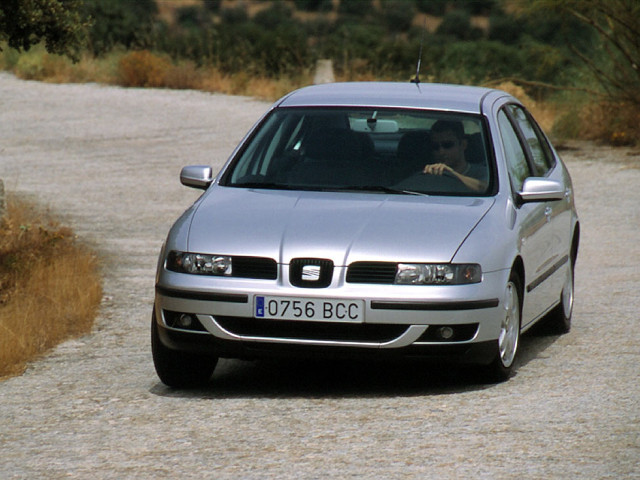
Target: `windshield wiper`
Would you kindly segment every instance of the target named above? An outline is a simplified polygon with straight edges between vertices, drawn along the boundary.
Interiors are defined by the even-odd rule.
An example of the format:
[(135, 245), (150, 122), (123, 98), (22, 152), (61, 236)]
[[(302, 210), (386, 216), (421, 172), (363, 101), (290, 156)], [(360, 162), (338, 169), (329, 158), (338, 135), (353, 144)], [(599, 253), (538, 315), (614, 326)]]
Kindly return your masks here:
[(251, 189), (254, 188), (288, 190), (292, 189), (289, 185), (279, 183), (271, 182), (248, 182), (246, 183), (235, 183), (227, 185), (231, 187), (242, 188), (247, 188)]
[(229, 187), (254, 189), (290, 190), (325, 191), (346, 191), (369, 192), (384, 193), (400, 195), (405, 195), (428, 196), (428, 194), (420, 192), (377, 185), (364, 186), (358, 185), (329, 187), (331, 186), (297, 185), (290, 185), (272, 182), (248, 182), (246, 183), (240, 183), (228, 184)]
[(373, 192), (377, 192), (393, 194), (404, 195), (429, 196), (426, 193), (396, 188), (378, 185), (374, 185), (364, 186), (356, 185), (358, 186), (352, 186), (338, 187), (332, 188), (332, 190), (343, 191), (350, 191)]

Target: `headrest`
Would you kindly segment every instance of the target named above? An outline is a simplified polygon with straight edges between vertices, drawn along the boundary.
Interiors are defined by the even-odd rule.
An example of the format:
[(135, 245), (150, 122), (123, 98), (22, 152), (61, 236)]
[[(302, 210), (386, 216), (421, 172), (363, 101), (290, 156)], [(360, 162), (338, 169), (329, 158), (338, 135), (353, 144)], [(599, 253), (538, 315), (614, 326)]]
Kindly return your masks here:
[(486, 150), (483, 141), (481, 133), (474, 133), (466, 136), (467, 142), (467, 147), (465, 151), (465, 157), (468, 163), (481, 164), (486, 165)]
[(332, 128), (322, 128), (313, 131), (305, 141), (305, 155), (310, 158), (318, 160), (324, 160), (347, 161), (360, 155), (361, 150), (360, 141), (352, 131), (344, 129)]
[(419, 131), (413, 131), (405, 133), (400, 140), (398, 145), (397, 154), (398, 158), (403, 159), (425, 159), (429, 158), (431, 149), (430, 144), (430, 136), (428, 131), (423, 130)]

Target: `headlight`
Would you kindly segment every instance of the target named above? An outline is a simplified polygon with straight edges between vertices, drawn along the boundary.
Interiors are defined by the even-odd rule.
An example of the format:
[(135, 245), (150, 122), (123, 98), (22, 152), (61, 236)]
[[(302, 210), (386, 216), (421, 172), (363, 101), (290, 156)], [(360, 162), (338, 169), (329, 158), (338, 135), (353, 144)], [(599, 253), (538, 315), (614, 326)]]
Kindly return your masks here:
[(206, 275), (231, 276), (232, 272), (232, 258), (228, 256), (194, 253), (171, 251), (167, 257), (166, 268), (172, 271), (183, 273)]
[(394, 284), (425, 285), (453, 285), (479, 283), (482, 277), (482, 273), (480, 265), (476, 264), (398, 264)]

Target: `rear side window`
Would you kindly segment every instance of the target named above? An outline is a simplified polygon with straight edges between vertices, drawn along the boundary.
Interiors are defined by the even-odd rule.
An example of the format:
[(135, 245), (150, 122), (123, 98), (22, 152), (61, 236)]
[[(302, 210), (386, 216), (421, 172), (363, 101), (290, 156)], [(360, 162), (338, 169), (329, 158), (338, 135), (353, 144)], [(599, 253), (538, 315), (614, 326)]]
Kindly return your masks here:
[(525, 179), (532, 175), (526, 159), (526, 155), (519, 140), (516, 132), (504, 111), (500, 111), (498, 115), (498, 122), (505, 154), (507, 165), (512, 186), (515, 191), (520, 191)]
[(523, 109), (516, 105), (508, 105), (507, 108), (520, 129), (523, 135), (530, 152), (534, 170), (534, 176), (544, 177), (548, 171), (553, 165), (553, 155), (543, 135), (539, 128)]

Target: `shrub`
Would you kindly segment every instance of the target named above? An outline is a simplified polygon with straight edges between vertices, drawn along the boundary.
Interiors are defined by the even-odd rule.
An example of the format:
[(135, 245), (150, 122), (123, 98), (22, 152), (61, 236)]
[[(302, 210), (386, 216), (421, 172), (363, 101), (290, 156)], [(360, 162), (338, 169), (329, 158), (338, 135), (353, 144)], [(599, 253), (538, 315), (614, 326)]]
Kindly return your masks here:
[(165, 74), (171, 68), (171, 64), (167, 58), (156, 55), (146, 50), (129, 52), (121, 58), (118, 67), (118, 74), (121, 85), (129, 87), (160, 87), (165, 85)]
[(175, 65), (171, 65), (164, 73), (162, 86), (173, 89), (200, 89), (202, 85), (203, 72), (197, 68), (194, 62), (188, 61), (183, 61)]
[(30, 80), (40, 80), (44, 78), (44, 68), (42, 62), (42, 56), (30, 55), (27, 54), (20, 57), (13, 69), (17, 76), (23, 79)]
[(519, 48), (508, 46), (498, 42), (485, 40), (476, 42), (457, 42), (445, 45), (441, 56), (435, 62), (435, 71), (438, 81), (457, 83), (467, 83), (474, 84), (481, 83), (487, 80), (505, 77), (517, 76), (523, 69)]
[(6, 216), (0, 222), (0, 337), (0, 378), (9, 375), (18, 374), (24, 369), (24, 363), (69, 337), (87, 333), (91, 328), (102, 297), (102, 291), (97, 258), (89, 249), (77, 243), (72, 230), (58, 224), (49, 214), (38, 211), (34, 206), (8, 195)]
[(514, 73), (522, 78), (527, 79), (533, 79), (537, 81), (558, 85), (565, 85), (571, 82), (574, 70), (569, 63), (565, 54), (558, 48), (551, 45), (535, 42), (522, 42), (519, 47), (519, 55), (522, 60), (521, 65), (521, 70)]
[(202, 0), (203, 5), (205, 9), (211, 12), (218, 12), (220, 9), (221, 4), (222, 0)]
[(489, 29), (488, 38), (491, 40), (499, 41), (506, 44), (512, 44), (518, 41), (523, 33), (524, 26), (522, 21), (518, 19), (500, 12), (492, 15), (489, 18)]
[(249, 18), (248, 14), (244, 5), (240, 4), (239, 6), (233, 7), (224, 8), (220, 10), (221, 20), (223, 25), (228, 25), (241, 24), (247, 22)]
[(458, 8), (464, 8), (469, 11), (473, 15), (486, 15), (491, 13), (499, 2), (501, 0), (459, 0), (455, 2)]
[(436, 16), (441, 16), (445, 14), (447, 7), (448, 0), (416, 0), (416, 5), (419, 11), (428, 14)]
[(176, 21), (182, 28), (191, 29), (196, 29), (205, 28), (210, 22), (210, 12), (201, 6), (187, 6), (179, 8), (176, 12)]
[(603, 101), (595, 103), (590, 103), (584, 107), (580, 113), (581, 137), (599, 141), (618, 146), (639, 144), (640, 134), (640, 112), (634, 104), (622, 102)]
[(154, 39), (152, 35), (157, 7), (155, 0), (85, 0), (85, 14), (93, 19), (93, 25), (89, 32), (89, 48), (96, 55), (106, 53), (116, 46), (120, 45), (126, 48), (148, 48)]
[(401, 32), (409, 30), (411, 26), (415, 12), (415, 4), (414, 0), (388, 0), (382, 3), (382, 17), (389, 30), (393, 32)]
[(7, 70), (12, 70), (16, 66), (22, 55), (16, 50), (11, 48), (3, 48), (0, 54), (0, 69)]
[(341, 0), (339, 4), (339, 13), (349, 15), (359, 16), (361, 17), (366, 15), (372, 12), (373, 8), (373, 4), (372, 0)]
[(292, 23), (293, 13), (293, 9), (280, 0), (275, 2), (269, 7), (257, 13), (253, 18), (253, 22), (267, 29), (272, 29), (284, 24)]
[(294, 3), (297, 9), (307, 11), (328, 11), (332, 10), (333, 6), (332, 0), (294, 0)]
[(462, 40), (475, 40), (481, 38), (483, 34), (481, 29), (472, 26), (470, 14), (465, 11), (461, 10), (455, 10), (446, 14), (443, 18), (442, 22), (438, 27), (435, 34), (446, 36), (450, 36)]

